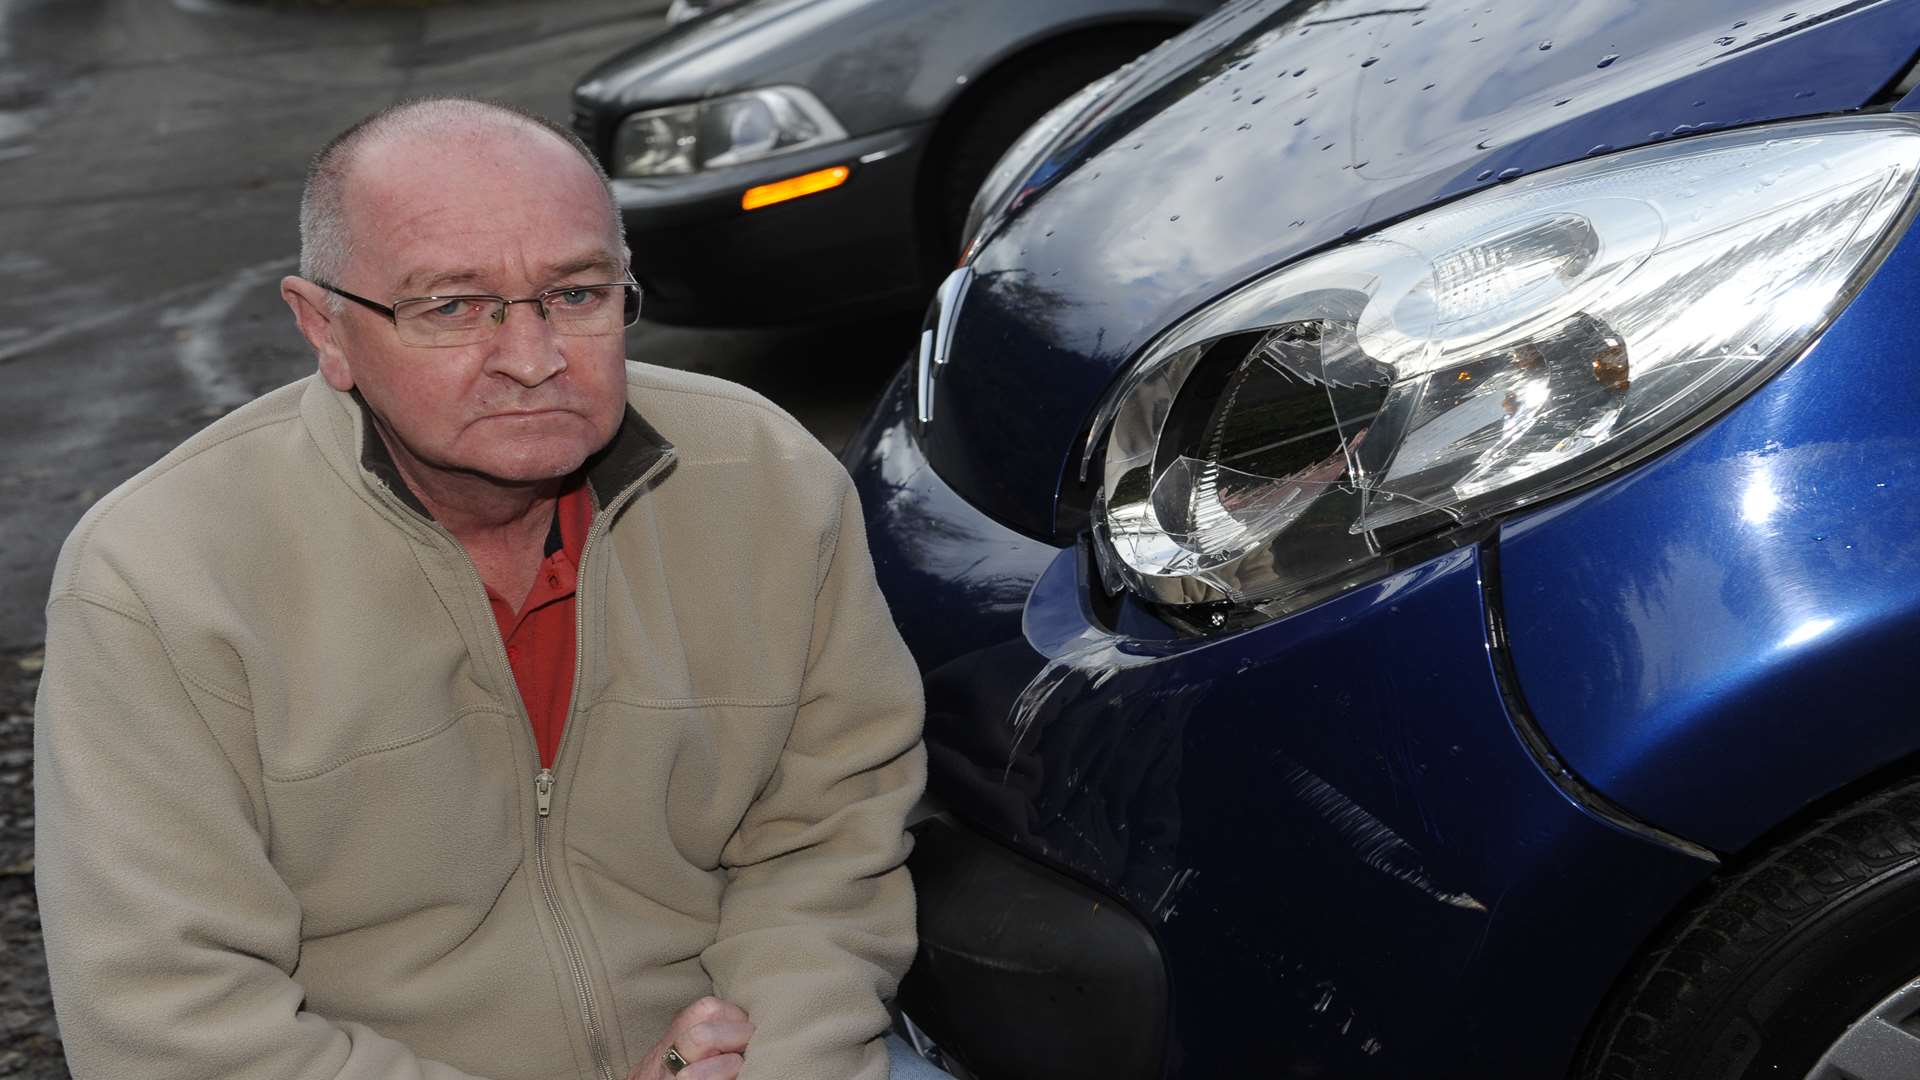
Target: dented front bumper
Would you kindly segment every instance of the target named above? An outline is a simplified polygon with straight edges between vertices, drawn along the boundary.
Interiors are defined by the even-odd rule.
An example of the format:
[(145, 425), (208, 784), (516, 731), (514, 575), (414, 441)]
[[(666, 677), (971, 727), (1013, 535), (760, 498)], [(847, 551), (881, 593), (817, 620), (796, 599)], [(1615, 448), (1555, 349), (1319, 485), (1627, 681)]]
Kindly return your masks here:
[[(944, 834), (915, 856), (923, 897), (922, 956), (902, 993), (910, 1015), (964, 1060), (992, 1062), (994, 1076), (1327, 1075), (1366, 1077), (1563, 1074), (1588, 1019), (1637, 943), (1714, 866), (1710, 855), (1623, 827), (1585, 800), (1528, 741), (1490, 635), (1489, 545), (1470, 544), (1318, 606), (1238, 634), (1201, 640), (1170, 637), (1124, 607), (1109, 621), (1092, 617), (1084, 555), (1032, 540), (989, 519), (953, 493), (927, 465), (913, 438), (910, 382), (898, 378), (847, 455), (863, 500), (879, 578), (926, 678), (931, 792), (955, 822), (1031, 867), (1025, 877)], [(1161, 1018), (1164, 1034), (1129, 1074), (1113, 1072), (1099, 1048), (1154, 1027), (1140, 1017)], [(957, 861), (976, 861), (1019, 885), (948, 903), (973, 878), (949, 872)], [(1117, 974), (1075, 951), (1138, 951)], [(1115, 907), (1152, 947), (1134, 950), (1129, 930), (1112, 922)], [(1000, 897), (994, 920), (956, 917)]]

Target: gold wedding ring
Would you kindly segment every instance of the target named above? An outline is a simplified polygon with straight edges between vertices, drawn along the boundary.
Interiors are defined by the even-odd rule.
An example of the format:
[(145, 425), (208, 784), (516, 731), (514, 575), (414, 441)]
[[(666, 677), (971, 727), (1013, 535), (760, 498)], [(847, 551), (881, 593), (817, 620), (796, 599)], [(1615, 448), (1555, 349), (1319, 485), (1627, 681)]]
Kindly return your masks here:
[(670, 1044), (663, 1056), (664, 1063), (669, 1073), (677, 1074), (688, 1066), (689, 1062), (684, 1058), (676, 1048)]

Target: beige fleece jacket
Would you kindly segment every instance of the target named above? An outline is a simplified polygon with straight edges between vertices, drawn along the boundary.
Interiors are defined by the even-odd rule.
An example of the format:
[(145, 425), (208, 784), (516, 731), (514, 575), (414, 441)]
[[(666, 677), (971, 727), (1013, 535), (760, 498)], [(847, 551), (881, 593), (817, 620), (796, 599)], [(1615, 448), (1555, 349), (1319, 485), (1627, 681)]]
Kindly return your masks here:
[(680, 1008), (709, 992), (741, 1004), (756, 1024), (746, 1080), (884, 1078), (885, 1006), (916, 945), (903, 822), (924, 781), (919, 680), (874, 583), (858, 505), (846, 473), (801, 427), (755, 394), (716, 380), (633, 364), (626, 425), (587, 471), (598, 508), (580, 572), (581, 649), (574, 705), (548, 786), (480, 580), (468, 557), (399, 482), (361, 407), (314, 377), (269, 394), (214, 424), (101, 501), (69, 537), (56, 569), (36, 726), (37, 880), (58, 1019), (75, 1076), (183, 1080), (622, 1078)]

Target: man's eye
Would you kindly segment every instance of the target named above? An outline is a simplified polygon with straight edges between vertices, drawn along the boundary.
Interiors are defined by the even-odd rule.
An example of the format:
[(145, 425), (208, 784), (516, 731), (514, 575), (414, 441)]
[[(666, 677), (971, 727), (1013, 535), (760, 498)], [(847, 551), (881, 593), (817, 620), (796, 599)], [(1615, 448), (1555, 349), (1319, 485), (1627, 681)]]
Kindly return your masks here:
[(453, 297), (437, 303), (431, 300), (404, 306), (396, 317), (437, 328), (464, 328), (478, 324), (492, 314), (496, 305), (485, 297)]
[(432, 309), (428, 314), (440, 318), (452, 318), (472, 314), (478, 305), (469, 300), (456, 298), (448, 301)]
[(586, 288), (563, 290), (553, 295), (556, 302), (559, 306), (570, 307), (582, 307), (591, 305), (601, 299), (601, 290)]

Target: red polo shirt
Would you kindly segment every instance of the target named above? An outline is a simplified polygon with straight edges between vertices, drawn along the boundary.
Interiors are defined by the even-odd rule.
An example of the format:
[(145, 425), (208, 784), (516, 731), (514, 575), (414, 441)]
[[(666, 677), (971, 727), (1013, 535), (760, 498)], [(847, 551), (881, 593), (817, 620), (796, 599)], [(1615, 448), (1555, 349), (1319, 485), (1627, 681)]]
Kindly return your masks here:
[(546, 545), (546, 554), (531, 589), (517, 610), (489, 586), (486, 591), (520, 693), (529, 716), (543, 767), (552, 767), (567, 716), (576, 665), (576, 584), (578, 564), (593, 515), (592, 502), (584, 482), (576, 482), (559, 497)]

